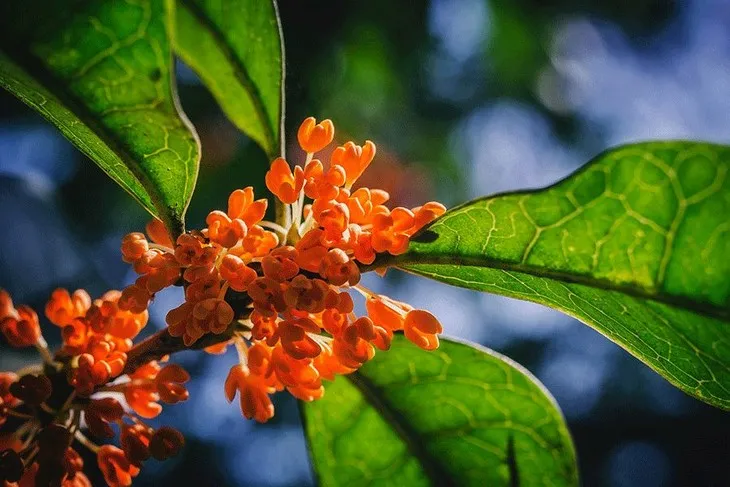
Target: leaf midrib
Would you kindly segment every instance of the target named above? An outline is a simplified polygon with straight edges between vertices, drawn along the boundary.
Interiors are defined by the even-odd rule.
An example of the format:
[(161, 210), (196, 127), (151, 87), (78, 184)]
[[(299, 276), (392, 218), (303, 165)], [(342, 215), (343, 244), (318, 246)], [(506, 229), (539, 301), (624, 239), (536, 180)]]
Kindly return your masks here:
[(216, 45), (224, 56), (228, 60), (233, 69), (234, 76), (240, 81), (248, 95), (248, 97), (252, 104), (257, 117), (262, 125), (265, 137), (269, 146), (266, 151), (268, 156), (273, 157), (274, 153), (277, 149), (277, 144), (274, 129), (271, 124), (262, 101), (258, 87), (253, 81), (244, 65), (228, 44), (224, 35), (211, 20), (203, 10), (202, 8), (189, 0), (178, 0), (178, 4), (187, 9), (190, 14), (201, 23), (204, 29), (209, 31)]
[(677, 308), (681, 308), (713, 318), (725, 321), (730, 321), (730, 309), (714, 305), (710, 303), (697, 301), (686, 297), (653, 291), (638, 286), (627, 284), (619, 284), (612, 281), (591, 276), (567, 273), (546, 268), (479, 256), (424, 254), (412, 254), (408, 253), (400, 256), (394, 256), (388, 255), (382, 256), (370, 265), (360, 267), (363, 272), (383, 267), (392, 266), (410, 273), (409, 266), (426, 265), (443, 265), (475, 267), (515, 272), (567, 283), (587, 285), (598, 290), (613, 291), (633, 297), (655, 301)]
[(391, 405), (378, 388), (367, 378), (359, 372), (354, 372), (345, 376), (363, 395), (366, 400), (392, 428), (398, 436), (405, 444), (408, 450), (418, 461), (425, 475), (434, 486), (455, 486), (454, 480), (442, 467), (438, 458), (430, 454), (426, 449), (420, 435), (412, 428), (404, 416)]

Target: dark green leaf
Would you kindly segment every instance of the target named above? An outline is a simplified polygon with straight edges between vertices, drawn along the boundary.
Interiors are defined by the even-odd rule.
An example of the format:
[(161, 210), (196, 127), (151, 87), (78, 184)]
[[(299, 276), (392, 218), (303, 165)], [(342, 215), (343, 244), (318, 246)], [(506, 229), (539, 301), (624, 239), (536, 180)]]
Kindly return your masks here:
[(306, 432), (315, 468), (322, 486), (482, 486), (570, 486), (578, 484), (574, 449), (562, 415), (547, 391), (523, 368), (495, 352), (444, 339), (439, 350), (432, 352), (422, 351), (398, 334), (390, 351), (380, 352), (357, 373), (339, 377), (331, 384), (327, 383), (324, 399), (303, 405)]
[(413, 240), (409, 253), (386, 263), (454, 285), (519, 298), (551, 306), (585, 322), (632, 353), (685, 392), (721, 408), (730, 409), (730, 193), (730, 148), (704, 143), (678, 142), (657, 142), (626, 146), (603, 154), (575, 174), (549, 188), (532, 192), (514, 193), (484, 198), (451, 210)]
[(172, 18), (171, 4), (162, 0), (145, 0), (118, 2), (96, 2), (45, 0), (31, 5), (17, 0), (0, 4), (0, 84), (59, 128), (61, 132), (152, 213), (164, 220), (172, 232), (182, 230), (184, 214), (193, 191), (198, 171), (199, 145), (194, 131), (178, 107), (174, 84), (173, 67), (168, 32)]
[(261, 145), (271, 159), (281, 154), (281, 125), (283, 117), (283, 54), (278, 14), (274, 0), (177, 0), (177, 33), (175, 41), (178, 54), (196, 72), (211, 91), (226, 114), (240, 129)]

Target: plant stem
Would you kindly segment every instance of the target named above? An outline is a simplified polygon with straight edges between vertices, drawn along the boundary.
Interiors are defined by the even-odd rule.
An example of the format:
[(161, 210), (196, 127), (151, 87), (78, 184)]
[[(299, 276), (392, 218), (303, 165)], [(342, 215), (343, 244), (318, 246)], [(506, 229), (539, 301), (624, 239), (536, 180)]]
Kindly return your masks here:
[(235, 320), (229, 328), (221, 334), (216, 335), (211, 333), (205, 335), (190, 346), (186, 346), (183, 341), (182, 337), (174, 337), (170, 335), (166, 329), (162, 330), (147, 338), (133, 347), (127, 354), (127, 362), (122, 374), (130, 374), (143, 365), (154, 360), (159, 360), (166, 355), (185, 350), (200, 350), (229, 340), (233, 337), (237, 324)]

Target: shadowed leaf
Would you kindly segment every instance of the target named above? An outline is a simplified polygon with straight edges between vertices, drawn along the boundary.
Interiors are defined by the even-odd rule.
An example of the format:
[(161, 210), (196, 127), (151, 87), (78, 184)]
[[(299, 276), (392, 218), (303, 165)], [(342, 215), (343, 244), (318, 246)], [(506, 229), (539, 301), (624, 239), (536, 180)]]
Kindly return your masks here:
[(445, 339), (437, 351), (425, 352), (397, 334), (390, 351), (379, 353), (356, 373), (339, 377), (329, 385), (323, 399), (303, 405), (306, 431), (315, 468), (321, 485), (418, 486), (570, 486), (578, 484), (574, 449), (562, 415), (545, 389), (524, 369), (494, 352)]
[(183, 229), (184, 214), (193, 191), (198, 172), (199, 146), (195, 133), (178, 107), (173, 78), (171, 49), (168, 38), (172, 17), (170, 4), (162, 0), (144, 0), (120, 2), (94, 2), (46, 0), (34, 3), (33, 8), (22, 2), (3, 2), (0, 8), (0, 84), (59, 128), (64, 135), (95, 162), (149, 211), (162, 219), (174, 233)]
[(283, 84), (283, 57), (279, 23), (275, 3), (271, 0), (177, 0), (177, 19), (176, 50), (183, 60), (199, 75), (233, 123), (258, 143), (271, 159), (281, 154), (281, 127), (283, 112), (282, 88)]

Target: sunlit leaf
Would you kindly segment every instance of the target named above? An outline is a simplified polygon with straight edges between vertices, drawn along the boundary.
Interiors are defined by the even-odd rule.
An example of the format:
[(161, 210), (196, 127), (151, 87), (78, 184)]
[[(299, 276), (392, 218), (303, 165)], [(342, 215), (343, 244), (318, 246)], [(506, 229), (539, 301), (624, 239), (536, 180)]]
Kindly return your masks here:
[(631, 145), (607, 152), (576, 173), (553, 186), (543, 190), (493, 196), (471, 202), (450, 211), (413, 240), (409, 253), (386, 263), (454, 285), (537, 302), (565, 312), (591, 326), (632, 353), (683, 391), (718, 407), (730, 409), (730, 199), (730, 148), (705, 143), (658, 142)]
[(327, 384), (325, 398), (303, 405), (306, 433), (318, 480), (322, 486), (476, 486), (569, 486), (578, 484), (573, 445), (561, 414), (548, 392), (526, 371), (508, 359), (491, 351), (444, 339), (436, 352), (426, 352), (409, 343), (403, 336), (396, 336), (391, 351), (379, 353), (358, 372)]
[(279, 22), (275, 2), (271, 0), (177, 0), (177, 31), (175, 40), (177, 53), (202, 79), (232, 122), (259, 144), (271, 158), (280, 155), (281, 121), (283, 114), (282, 88), (283, 84), (282, 47)]
[(161, 0), (145, 0), (118, 2), (96, 2), (45, 0), (30, 4), (23, 2), (1, 2), (0, 11), (0, 84), (59, 128), (64, 135), (95, 162), (149, 211), (163, 219), (172, 231), (179, 232), (183, 225), (184, 214), (193, 191), (198, 171), (199, 145), (194, 131), (179, 109), (173, 85), (173, 65), (168, 35), (172, 18), (171, 4)]

